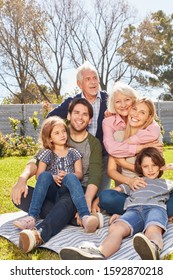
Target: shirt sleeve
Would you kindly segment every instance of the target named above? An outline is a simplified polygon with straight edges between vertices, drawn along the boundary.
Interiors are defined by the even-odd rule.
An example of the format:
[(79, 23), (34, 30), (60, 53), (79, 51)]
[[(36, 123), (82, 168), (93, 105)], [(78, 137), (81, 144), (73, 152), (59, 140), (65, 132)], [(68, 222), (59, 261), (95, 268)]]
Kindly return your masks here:
[(103, 170), (102, 169), (102, 148), (99, 140), (95, 137), (91, 135), (90, 135), (89, 139), (90, 143), (90, 147), (91, 151), (89, 163), (89, 170), (88, 185), (91, 184), (93, 184), (99, 188), (101, 183)]
[(73, 158), (73, 162), (75, 162), (80, 159), (82, 158), (82, 156), (80, 152), (78, 150), (74, 148), (70, 148), (72, 157)]
[(128, 195), (130, 195), (130, 187), (128, 185), (124, 184), (120, 184), (119, 187), (121, 188), (122, 192)]
[(52, 163), (53, 158), (53, 154), (51, 150), (47, 149), (40, 151), (37, 155), (37, 159), (42, 162), (46, 163), (47, 166), (50, 166)]
[(114, 124), (114, 118), (110, 117), (109, 118), (105, 118), (102, 123), (103, 133), (103, 141), (105, 148), (108, 153), (109, 154), (114, 157), (121, 158), (133, 156), (137, 153), (136, 152), (137, 145), (131, 145), (126, 141), (120, 142), (116, 141), (114, 137), (114, 133), (116, 130)]
[(158, 125), (156, 121), (153, 121), (147, 128), (139, 130), (135, 135), (130, 137), (129, 139), (131, 144), (135, 144), (135, 145), (148, 143), (156, 140), (159, 139), (161, 132), (160, 126)]

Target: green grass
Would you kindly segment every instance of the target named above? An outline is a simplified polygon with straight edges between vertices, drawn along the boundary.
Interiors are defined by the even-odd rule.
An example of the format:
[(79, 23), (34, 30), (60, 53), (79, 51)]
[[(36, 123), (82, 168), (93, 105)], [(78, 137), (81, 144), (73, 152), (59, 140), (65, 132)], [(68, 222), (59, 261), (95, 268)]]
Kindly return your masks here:
[[(18, 210), (13, 204), (10, 199), (10, 195), (12, 187), (16, 182), (19, 176), (23, 170), (27, 163), (30, 157), (8, 157), (6, 158), (0, 158), (0, 198), (0, 214), (18, 211)], [(32, 253), (25, 254), (16, 246), (4, 238), (0, 237), (0, 260), (45, 260), (49, 259), (55, 260), (59, 259), (58, 254), (45, 249), (36, 249), (32, 251)], [(173, 162), (173, 146), (165, 146), (164, 156), (166, 160), (166, 163)], [(173, 180), (173, 171), (166, 171), (163, 177)], [(34, 186), (35, 182), (34, 178), (28, 181), (30, 185)], [(173, 255), (168, 257), (173, 260)]]
[[(0, 194), (0, 214), (18, 211), (18, 210), (13, 204), (10, 199), (10, 195), (12, 187), (16, 182), (19, 176), (23, 170), (27, 163), (30, 157), (8, 157), (6, 158), (0, 158)], [(4, 238), (0, 237), (0, 260), (51, 260), (55, 260), (59, 259), (59, 255), (49, 250), (43, 249), (36, 249), (32, 251), (32, 253), (25, 254), (25, 253), (21, 251), (18, 247)], [(34, 186), (35, 182), (35, 178), (29, 180), (29, 184)]]

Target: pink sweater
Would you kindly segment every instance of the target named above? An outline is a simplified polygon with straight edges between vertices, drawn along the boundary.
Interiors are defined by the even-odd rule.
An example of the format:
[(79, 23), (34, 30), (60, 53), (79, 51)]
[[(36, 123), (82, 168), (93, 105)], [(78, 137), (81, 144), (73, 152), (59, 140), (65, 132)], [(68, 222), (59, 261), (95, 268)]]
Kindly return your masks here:
[(102, 123), (103, 131), (103, 141), (105, 148), (109, 154), (115, 157), (120, 158), (128, 157), (133, 156), (136, 154), (137, 145), (142, 144), (143, 144), (157, 140), (159, 137), (161, 132), (160, 130), (160, 126), (154, 121), (145, 129), (143, 129), (139, 130), (136, 134), (127, 139), (122, 142), (116, 142), (114, 136), (114, 132), (118, 130), (125, 130), (126, 125), (123, 119), (118, 114), (116, 115), (105, 118), (104, 119)]

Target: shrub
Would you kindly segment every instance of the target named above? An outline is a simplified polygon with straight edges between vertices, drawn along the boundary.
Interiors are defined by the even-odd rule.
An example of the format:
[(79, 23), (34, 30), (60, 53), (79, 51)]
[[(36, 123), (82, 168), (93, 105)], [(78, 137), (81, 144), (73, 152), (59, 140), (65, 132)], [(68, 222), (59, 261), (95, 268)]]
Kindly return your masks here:
[(173, 131), (170, 131), (169, 133), (171, 140), (172, 144), (173, 142)]
[(6, 151), (6, 144), (5, 139), (2, 133), (0, 131), (0, 157), (3, 157), (5, 155)]

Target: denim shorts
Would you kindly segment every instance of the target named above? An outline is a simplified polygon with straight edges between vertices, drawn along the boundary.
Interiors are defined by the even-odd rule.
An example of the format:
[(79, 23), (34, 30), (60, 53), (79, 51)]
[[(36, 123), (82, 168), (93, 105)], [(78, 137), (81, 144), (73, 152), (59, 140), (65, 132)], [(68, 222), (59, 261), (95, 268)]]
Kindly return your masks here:
[(168, 222), (167, 212), (166, 211), (163, 207), (150, 205), (139, 205), (141, 206), (137, 206), (129, 207), (123, 215), (118, 219), (115, 221), (123, 221), (128, 224), (131, 230), (131, 236), (139, 232), (145, 231), (148, 226), (151, 225), (156, 225), (160, 227), (165, 231), (166, 231), (166, 227)]

